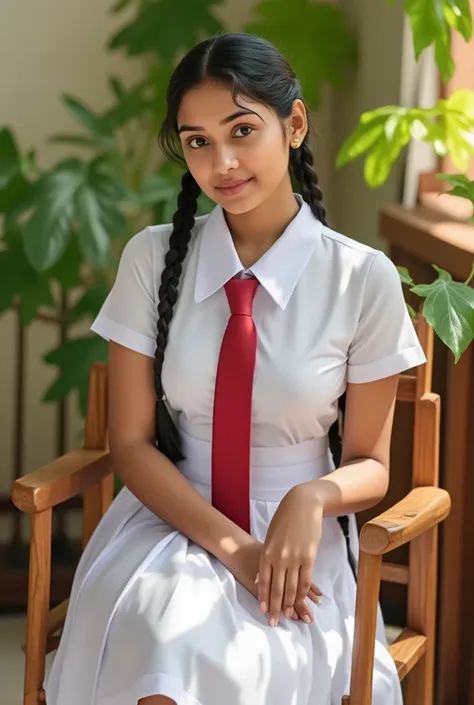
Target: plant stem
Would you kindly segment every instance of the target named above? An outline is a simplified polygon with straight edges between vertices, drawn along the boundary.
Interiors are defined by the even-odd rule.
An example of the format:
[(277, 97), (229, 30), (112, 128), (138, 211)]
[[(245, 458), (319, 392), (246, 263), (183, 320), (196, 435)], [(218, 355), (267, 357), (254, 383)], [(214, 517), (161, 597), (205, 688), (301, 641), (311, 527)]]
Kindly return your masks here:
[(472, 268), (470, 274), (468, 278), (465, 282), (465, 285), (469, 285), (472, 280), (474, 277), (474, 259), (473, 261)]

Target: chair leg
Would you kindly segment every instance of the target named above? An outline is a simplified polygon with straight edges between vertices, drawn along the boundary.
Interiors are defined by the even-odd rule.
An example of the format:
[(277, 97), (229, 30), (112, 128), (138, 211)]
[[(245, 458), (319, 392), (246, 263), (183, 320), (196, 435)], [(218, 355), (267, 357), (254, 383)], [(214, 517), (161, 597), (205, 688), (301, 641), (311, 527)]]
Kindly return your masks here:
[(372, 699), (374, 656), (378, 605), (382, 559), (382, 555), (371, 555), (361, 551), (359, 555), (354, 639), (352, 660), (350, 696), (344, 705), (371, 705)]
[(28, 599), (25, 671), (23, 705), (38, 705), (45, 672), (45, 653), (47, 630), (47, 620), (50, 596), (51, 558), (51, 544), (52, 510), (50, 509), (32, 516), (32, 532), (30, 546)]
[(437, 568), (438, 531), (437, 526), (410, 543), (410, 581), (408, 599), (408, 626), (427, 637), (426, 652), (412, 671), (407, 675), (404, 701), (405, 705), (433, 705), (434, 691), (435, 635), (436, 625)]

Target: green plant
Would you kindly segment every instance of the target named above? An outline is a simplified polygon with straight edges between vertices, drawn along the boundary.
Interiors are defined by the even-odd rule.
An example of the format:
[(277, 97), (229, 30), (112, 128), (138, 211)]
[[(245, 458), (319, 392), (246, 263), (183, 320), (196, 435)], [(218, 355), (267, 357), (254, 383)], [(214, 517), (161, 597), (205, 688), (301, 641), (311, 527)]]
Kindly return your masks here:
[[(113, 8), (114, 14), (135, 7), (135, 14), (110, 40), (108, 49), (143, 58), (143, 78), (127, 89), (118, 76), (109, 79), (111, 102), (107, 110), (99, 114), (76, 97), (65, 95), (62, 101), (81, 129), (77, 133), (52, 135), (51, 140), (74, 150), (74, 156), (63, 159), (46, 172), (38, 168), (34, 152), (23, 155), (10, 128), (0, 129), (0, 210), (4, 223), (0, 246), (0, 313), (12, 306), (18, 307), (24, 325), (39, 317), (58, 322), (65, 327), (96, 316), (113, 281), (119, 257), (127, 240), (148, 223), (169, 222), (173, 215), (182, 171), (175, 165), (161, 160), (155, 142), (165, 109), (165, 93), (170, 75), (180, 55), (204, 36), (223, 30), (215, 12), (222, 0), (119, 0)], [(297, 59), (312, 106), (316, 106), (323, 83), (341, 86), (344, 71), (355, 61), (355, 43), (345, 28), (342, 13), (330, 5), (313, 6), (309, 0), (295, 0), (302, 18), (316, 26), (322, 23), (328, 29), (318, 45), (309, 31), (303, 38), (299, 32), (286, 36), (286, 47)], [(46, 355), (45, 362), (59, 367), (59, 375), (43, 397), (47, 401), (59, 401), (74, 390), (78, 391), (81, 411), (85, 411), (89, 367), (94, 360), (106, 360), (107, 344), (96, 336), (88, 335), (68, 339)], [(280, 40), (292, 23), (286, 0), (264, 0), (256, 8), (256, 29)], [(199, 213), (207, 212), (212, 204), (202, 196)], [(307, 69), (307, 55), (319, 69), (316, 75)]]
[[(25, 326), (36, 318), (45, 318), (67, 327), (96, 316), (112, 283), (121, 251), (129, 238), (148, 223), (170, 222), (174, 210), (181, 172), (178, 166), (161, 160), (154, 143), (164, 112), (164, 98), (169, 76), (180, 55), (200, 39), (223, 29), (216, 12), (222, 0), (117, 0), (112, 12), (134, 9), (134, 15), (110, 40), (108, 49), (143, 59), (143, 78), (134, 85), (126, 88), (118, 76), (109, 77), (110, 106), (100, 114), (72, 95), (63, 96), (63, 103), (81, 129), (78, 133), (53, 135), (50, 140), (72, 150), (72, 154), (45, 171), (38, 168), (35, 151), (23, 154), (10, 127), (0, 128), (0, 215), (4, 216), (0, 243), (0, 313), (15, 306)], [(262, 0), (254, 7), (254, 19), (245, 29), (269, 38), (286, 53), (298, 72), (311, 108), (317, 108), (322, 87), (327, 83), (339, 89), (356, 60), (356, 44), (346, 28), (344, 13), (330, 2), (314, 4), (312, 0)], [(406, 115), (399, 107), (381, 109), (381, 113), (364, 118), (370, 124), (351, 145), (345, 145), (346, 157), (340, 163), (354, 159), (368, 149), (374, 151), (365, 175), (371, 185), (382, 182), (407, 140), (426, 130), (435, 146), (455, 155), (471, 155), (469, 139), (465, 136), (472, 128), (473, 113), (451, 99), (435, 108), (433, 114)], [(411, 18), (418, 53), (434, 42), (439, 65), (445, 79), (453, 70), (449, 47), (450, 26), (470, 36), (469, 0), (405, 0), (405, 10)], [(59, 374), (43, 399), (57, 402), (76, 389), (81, 410), (85, 410), (88, 370), (93, 361), (106, 359), (107, 344), (95, 335), (70, 338), (44, 356), (47, 363), (57, 366)], [(467, 337), (461, 334), (462, 345), (452, 346), (453, 336), (443, 338), (458, 358)], [(199, 213), (206, 213), (211, 205), (204, 196), (200, 202)], [(452, 182), (454, 187), (472, 193), (466, 183)], [(443, 278), (443, 288), (453, 292), (452, 285)], [(434, 296), (427, 292), (425, 309)], [(456, 302), (449, 310), (460, 310)], [(435, 320), (438, 335), (443, 332)]]
[[(358, 126), (343, 144), (338, 154), (336, 164), (340, 167), (365, 154), (364, 176), (367, 184), (374, 188), (384, 183), (402, 151), (412, 139), (425, 141), (430, 144), (439, 156), (449, 155), (457, 169), (465, 171), (474, 156), (474, 90), (456, 90), (447, 100), (441, 99), (431, 108), (407, 108), (389, 105), (362, 114)], [(474, 261), (472, 270), (466, 282), (455, 282), (449, 273), (434, 264), (438, 276), (431, 284), (415, 285), (407, 269), (399, 268), (401, 279), (416, 295), (424, 299), (422, 309), (424, 315), (439, 337), (452, 350), (456, 363), (474, 338), (474, 291), (470, 284), (474, 277)], [(455, 67), (450, 50), (450, 31), (459, 31), (467, 42), (472, 38), (472, 21), (469, 0), (404, 0), (404, 7), (411, 20), (416, 58), (430, 45), (434, 45), (436, 61), (443, 81), (447, 82), (453, 74)], [(463, 174), (439, 174), (438, 178), (454, 187), (448, 193), (466, 198), (474, 205), (474, 183)]]

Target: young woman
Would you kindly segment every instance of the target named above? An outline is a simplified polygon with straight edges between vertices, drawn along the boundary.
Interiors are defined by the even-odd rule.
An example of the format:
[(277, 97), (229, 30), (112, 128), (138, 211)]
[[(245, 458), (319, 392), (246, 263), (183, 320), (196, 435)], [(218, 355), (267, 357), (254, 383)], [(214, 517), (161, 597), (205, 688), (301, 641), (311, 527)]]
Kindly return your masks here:
[[(388, 488), (390, 440), (398, 373), (426, 361), (406, 310), (397, 270), (382, 253), (333, 231), (327, 224), (308, 138), (308, 119), (298, 80), (282, 56), (266, 41), (246, 34), (224, 34), (199, 44), (183, 59), (172, 76), (161, 139), (166, 151), (183, 156), (187, 167), (173, 224), (148, 227), (130, 240), (122, 255), (116, 281), (92, 329), (110, 341), (110, 450), (115, 470), (125, 484), (87, 546), (76, 573), (65, 630), (46, 685), (48, 705), (337, 705), (349, 688), (356, 584), (350, 565), (344, 532), (357, 553), (354, 512), (377, 504)], [(383, 625), (379, 617), (374, 674), (374, 705), (401, 705), (401, 693), (395, 666), (385, 647)], [(342, 456), (334, 443), (339, 399), (346, 395)], [(208, 217), (194, 218), (201, 190), (218, 204)], [(293, 194), (292, 176), (301, 194)]]

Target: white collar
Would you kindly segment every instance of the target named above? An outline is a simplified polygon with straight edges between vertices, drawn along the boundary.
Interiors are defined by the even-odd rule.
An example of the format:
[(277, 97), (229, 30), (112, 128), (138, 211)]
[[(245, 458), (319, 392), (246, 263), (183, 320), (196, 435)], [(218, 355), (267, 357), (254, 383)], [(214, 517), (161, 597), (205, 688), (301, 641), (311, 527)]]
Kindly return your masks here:
[[(253, 274), (282, 310), (284, 310), (316, 246), (323, 227), (322, 223), (315, 217), (310, 208), (299, 195), (294, 194), (301, 206), (300, 210), (276, 242), (250, 269)], [(221, 206), (216, 206), (207, 218), (199, 235), (200, 242), (194, 296), (196, 304), (203, 301), (221, 288), (228, 281), (244, 269), (237, 253)]]

